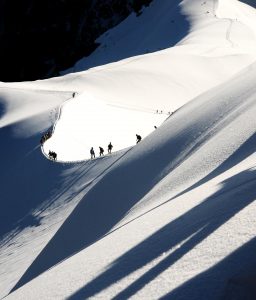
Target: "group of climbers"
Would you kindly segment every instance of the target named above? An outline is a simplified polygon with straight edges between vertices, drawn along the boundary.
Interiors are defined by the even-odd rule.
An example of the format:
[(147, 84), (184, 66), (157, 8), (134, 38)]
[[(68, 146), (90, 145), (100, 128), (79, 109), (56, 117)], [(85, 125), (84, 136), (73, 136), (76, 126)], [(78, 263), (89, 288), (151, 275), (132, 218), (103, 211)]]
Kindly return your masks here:
[[(57, 159), (57, 153), (53, 151), (49, 151), (48, 154), (49, 159), (56, 161)], [(108, 151), (108, 154), (111, 154), (112, 152), (113, 146), (111, 142), (110, 142), (107, 147)], [(95, 156), (95, 152), (93, 147), (91, 147), (90, 151), (91, 159), (93, 159), (97, 156)], [(99, 156), (104, 156), (104, 151), (103, 147), (99, 146)], [(142, 137), (138, 134), (136, 134), (136, 143), (139, 143), (141, 141)]]
[[(52, 131), (50, 130), (41, 137), (40, 141), (41, 145), (43, 145), (45, 141), (52, 137)], [(53, 151), (49, 151), (48, 155), (49, 159), (54, 160), (54, 161), (57, 160), (57, 153)], [(158, 110), (158, 108), (155, 112), (158, 114), (164, 114), (171, 115), (175, 112), (169, 112), (171, 111), (165, 112), (162, 110)], [(94, 159), (95, 157), (95, 152), (93, 147), (91, 147), (90, 151), (91, 159)], [(104, 156), (104, 150), (100, 145), (99, 148), (99, 157)], [(112, 146), (111, 141), (108, 145), (108, 154), (111, 154), (112, 152), (113, 144)], [(136, 134), (136, 144), (138, 144), (142, 139), (142, 137), (138, 134)], [(73, 92), (72, 94), (72, 98), (75, 98), (78, 93), (77, 92)], [(157, 126), (154, 126), (154, 129), (157, 129)]]
[(157, 108), (156, 113), (157, 114), (164, 114), (171, 115), (174, 113), (169, 111), (167, 112), (162, 110), (158, 110)]
[[(90, 151), (91, 159), (93, 159), (97, 156), (95, 156), (95, 152), (93, 147), (91, 147)], [(99, 146), (99, 156), (101, 156), (99, 157), (104, 156), (104, 151), (103, 147)], [(108, 154), (111, 154), (112, 152), (113, 146), (111, 142), (108, 145)], [(142, 137), (138, 134), (136, 134), (136, 143), (138, 144), (142, 139)]]
[[(47, 131), (41, 138), (40, 141), (41, 147), (45, 142), (46, 141), (51, 138), (53, 132), (51, 131), (53, 130), (51, 130)], [(49, 159), (54, 160), (54, 161), (57, 160), (57, 153), (53, 151), (49, 151), (48, 154)], [(77, 92), (73, 92), (72, 94), (72, 98), (76, 98), (75, 97), (77, 94)]]
[(52, 135), (52, 131), (49, 131), (47, 132), (42, 136), (40, 140), (40, 144), (43, 145), (45, 141), (49, 139)]
[[(42, 146), (44, 142), (52, 136), (52, 132), (50, 131), (43, 135), (40, 141), (40, 142)], [(57, 153), (49, 150), (48, 155), (49, 159), (56, 161), (57, 159)], [(111, 142), (110, 142), (107, 147), (108, 151), (108, 154), (111, 154), (112, 152), (113, 146)], [(97, 156), (95, 156), (95, 152), (93, 147), (91, 147), (90, 151), (91, 159), (93, 159)], [(99, 156), (104, 156), (104, 148), (100, 146), (99, 147)], [(138, 144), (142, 139), (142, 137), (138, 134), (136, 134), (136, 143)]]
[[(41, 137), (40, 142), (41, 146), (43, 145), (46, 140), (50, 139), (52, 135), (52, 131), (50, 130), (47, 132)], [(48, 154), (49, 159), (56, 161), (57, 159), (57, 153), (53, 151), (49, 151)]]
[[(51, 131), (53, 130), (50, 130), (47, 132), (41, 137), (40, 142), (41, 146), (43, 146), (44, 142), (51, 138), (53, 132)], [(57, 160), (57, 153), (53, 151), (49, 150), (48, 155), (49, 159), (55, 161)], [(107, 147), (108, 151), (108, 155), (112, 153), (113, 146), (111, 142), (110, 142)], [(90, 151), (91, 159), (94, 159), (95, 157), (95, 152), (93, 147), (91, 147)], [(103, 147), (99, 146), (99, 157), (104, 156), (104, 151)], [(139, 143), (142, 139), (142, 137), (138, 134), (136, 134), (136, 143)], [(75, 98), (76, 94), (75, 92), (73, 93), (72, 94), (72, 98)], [(154, 126), (155, 128), (157, 127), (155, 126)]]
[[(95, 158), (95, 152), (93, 147), (91, 147), (90, 151), (91, 157), (91, 159)], [(108, 153), (111, 154), (112, 152), (112, 150), (113, 146), (111, 142), (108, 144)], [(99, 156), (103, 156), (104, 154), (104, 150), (100, 145), (99, 147)]]
[[(52, 131), (49, 131), (43, 135), (40, 140), (41, 145), (43, 145), (44, 142), (52, 136)], [(57, 159), (57, 153), (49, 150), (48, 155), (49, 159), (56, 161)], [(110, 142), (107, 147), (108, 150), (108, 154), (111, 154), (112, 152), (113, 146), (111, 142)], [(91, 147), (90, 151), (91, 159), (94, 159), (95, 157), (95, 152), (93, 147)], [(104, 156), (104, 151), (103, 147), (99, 146), (99, 156)], [(142, 137), (138, 134), (136, 134), (136, 143), (138, 144), (142, 139)], [(155, 127), (156, 129), (156, 126)]]

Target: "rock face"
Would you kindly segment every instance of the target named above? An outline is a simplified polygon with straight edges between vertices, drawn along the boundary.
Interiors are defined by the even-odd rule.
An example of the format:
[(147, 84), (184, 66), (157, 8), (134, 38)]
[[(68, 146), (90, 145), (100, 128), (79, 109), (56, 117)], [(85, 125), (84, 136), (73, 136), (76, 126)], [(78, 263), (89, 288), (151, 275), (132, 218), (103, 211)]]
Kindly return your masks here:
[(38, 0), (0, 0), (0, 72), (0, 81), (18, 81), (42, 79), (58, 75), (60, 71), (70, 67), (79, 59), (90, 54), (97, 46), (95, 39), (108, 29), (118, 24), (132, 12), (139, 14), (142, 7), (149, 5), (152, 0)]
[(240, 0), (240, 1), (249, 5), (255, 8), (256, 8), (256, 1), (254, 0)]

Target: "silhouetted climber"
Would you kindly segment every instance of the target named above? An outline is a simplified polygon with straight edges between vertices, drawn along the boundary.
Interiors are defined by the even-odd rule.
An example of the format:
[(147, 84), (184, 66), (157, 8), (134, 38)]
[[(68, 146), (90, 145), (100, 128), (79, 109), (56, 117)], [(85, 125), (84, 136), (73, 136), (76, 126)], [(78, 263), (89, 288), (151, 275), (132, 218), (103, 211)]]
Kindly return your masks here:
[(113, 147), (113, 145), (111, 143), (111, 141), (108, 146), (108, 152), (110, 155)]
[(41, 145), (52, 136), (52, 131), (50, 131), (46, 132), (41, 138), (40, 141)]
[(50, 159), (55, 161), (57, 158), (57, 153), (53, 151), (49, 151), (48, 155)]
[(76, 94), (76, 92), (73, 92), (72, 97), (75, 98)]
[(157, 129), (157, 126), (154, 126), (155, 129)]
[(46, 139), (47, 139), (51, 138), (52, 134), (52, 131), (48, 131), (46, 134)]
[(137, 137), (136, 143), (139, 143), (141, 141), (142, 137), (140, 135), (136, 134), (136, 139)]
[(91, 158), (91, 159), (95, 158), (95, 153), (93, 148), (92, 146), (90, 150)]
[(104, 155), (104, 149), (101, 147), (99, 147), (100, 151), (99, 155), (101, 156)]
[(40, 144), (42, 145), (45, 141), (45, 137), (43, 135), (40, 140)]

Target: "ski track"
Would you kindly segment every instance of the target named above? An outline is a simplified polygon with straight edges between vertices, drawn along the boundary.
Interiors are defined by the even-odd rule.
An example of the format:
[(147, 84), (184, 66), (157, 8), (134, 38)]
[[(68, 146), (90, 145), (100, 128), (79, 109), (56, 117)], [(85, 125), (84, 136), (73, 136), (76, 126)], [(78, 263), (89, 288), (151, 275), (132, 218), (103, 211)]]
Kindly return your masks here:
[(219, 4), (219, 1), (221, 0), (213, 0), (213, 13), (216, 18), (218, 18), (217, 13), (218, 8)]
[[(55, 117), (57, 113), (57, 117), (53, 125), (52, 131), (52, 135), (53, 135), (57, 124), (60, 119), (61, 115), (62, 108), (65, 104), (73, 99), (73, 97), (72, 97), (68, 99), (62, 103), (59, 107), (58, 112), (56, 112)], [(49, 160), (53, 161), (53, 160), (49, 158), (47, 154), (46, 154), (44, 150), (43, 145), (41, 146), (41, 150), (44, 156)], [(58, 160), (54, 161), (57, 162), (57, 161)]]
[[(70, 101), (74, 100), (73, 96), (62, 103), (59, 107), (57, 113), (54, 108), (50, 113), (50, 119), (54, 121), (51, 123), (54, 123), (51, 130), (51, 128), (48, 129), (52, 131), (52, 135), (53, 135), (58, 122), (61, 118), (62, 112), (63, 107)], [(157, 113), (156, 112), (156, 111), (152, 109), (140, 107), (134, 107), (122, 105), (118, 105), (114, 103), (107, 103), (108, 107), (109, 106), (115, 107), (127, 110), (138, 111), (147, 112), (153, 114)], [(49, 161), (66, 164), (77, 164), (82, 163), (88, 161), (92, 160), (90, 159), (79, 160), (73, 161), (66, 161), (58, 160), (58, 158), (55, 162), (54, 160), (49, 158), (49, 157), (45, 151), (43, 145), (41, 145), (41, 150), (46, 159), (50, 160)], [(175, 113), (178, 109), (172, 112), (167, 112), (163, 111), (160, 113), (158, 114), (165, 115), (168, 117), (164, 120), (164, 122)], [(121, 149), (121, 150), (111, 153), (111, 156), (115, 155), (116, 152), (116, 156), (120, 152), (126, 151), (125, 150), (125, 149)], [(55, 115), (54, 120), (53, 120), (53, 116), (55, 110)], [(96, 160), (100, 159), (100, 157), (98, 157), (93, 160), (97, 159)], [(109, 157), (105, 155), (104, 157)], [(127, 148), (131, 149), (130, 147)]]
[[(254, 105), (254, 101), (248, 101), (248, 103), (238, 103), (231, 107), (227, 114), (223, 117), (222, 113), (206, 128), (204, 134), (200, 131), (197, 136), (191, 144), (187, 147), (188, 149), (182, 153), (173, 166), (169, 172), (170, 173), (180, 166), (188, 159), (206, 143), (212, 138), (221, 130), (227, 126), (234, 118), (242, 113), (252, 105)], [(124, 227), (144, 216), (152, 212), (169, 203), (170, 201), (174, 199), (181, 194), (177, 192), (177, 194), (161, 203), (141, 213), (137, 216), (115, 228), (115, 227), (107, 233), (94, 241), (89, 245), (87, 247), (101, 240)], [(84, 186), (82, 188), (86, 187), (90, 185), (99, 179), (118, 161), (128, 152), (133, 148), (130, 148), (121, 156), (94, 178), (91, 180)], [(242, 182), (238, 185), (225, 190), (220, 193), (217, 193), (215, 197), (225, 194), (235, 189), (238, 189), (245, 185), (250, 184), (256, 180), (256, 178), (252, 178), (252, 179)], [(85, 248), (81, 248), (71, 255), (65, 258), (49, 269), (49, 270), (55, 267), (63, 262), (67, 260), (74, 255)], [(81, 177), (85, 175), (83, 174)]]
[(226, 37), (227, 41), (231, 44), (231, 47), (234, 47), (234, 43), (232, 41), (230, 37), (233, 24), (234, 20), (232, 19), (226, 19), (229, 20), (230, 23), (226, 33)]
[[(42, 153), (48, 161), (60, 163), (64, 165), (75, 167), (73, 174), (65, 181), (59, 194), (55, 191), (47, 203), (42, 203), (35, 209), (35, 215), (53, 221), (39, 226), (37, 234), (40, 233), (40, 238), (44, 237), (48, 237), (52, 227), (57, 228), (70, 217), (68, 215), (56, 221), (53, 217), (59, 214), (64, 207), (73, 205), (72, 210), (76, 209), (80, 202), (86, 195), (90, 189), (94, 188), (105, 175), (121, 160), (132, 150), (134, 146), (114, 152), (113, 154), (93, 159), (86, 159), (73, 161), (51, 160), (46, 153), (44, 148), (44, 144), (37, 146), (25, 155), (25, 157), (40, 147)], [(245, 102), (235, 102), (226, 110), (224, 106), (222, 112), (216, 113), (214, 118), (209, 119), (208, 123), (194, 134), (189, 141), (185, 141), (185, 146), (181, 152), (177, 155), (168, 168), (163, 170), (162, 179), (167, 174), (172, 174), (178, 168), (185, 162), (190, 159), (193, 154), (199, 151), (207, 143), (212, 139), (223, 129), (231, 123), (234, 119), (245, 111), (249, 107), (253, 106), (255, 101), (250, 100)], [(30, 88), (29, 84), (24, 87), (6, 87), (0, 86), (0, 89), (11, 89), (35, 92), (36, 93), (62, 95), (68, 95), (69, 98), (52, 108), (49, 115), (51, 123), (51, 127), (47, 130), (51, 130), (53, 135), (56, 129), (57, 124), (61, 118), (64, 105), (75, 98), (83, 92), (82, 87), (79, 92), (74, 91), (62, 91), (56, 90), (44, 89)], [(146, 207), (144, 211), (140, 211), (126, 220), (122, 224), (122, 219), (107, 232), (91, 243), (87, 247), (101, 240), (124, 227), (146, 215), (151, 215), (152, 212), (162, 207), (166, 208), (166, 204), (181, 195), (181, 191), (175, 192), (167, 197), (161, 202), (156, 203), (150, 207)], [(231, 35), (235, 19), (218, 17), (217, 14), (220, 0), (212, 0), (213, 16), (217, 19), (222, 20), (223, 30), (221, 30), (221, 37), (224, 46), (234, 48), (235, 44), (232, 40)], [(98, 73), (102, 70), (110, 70), (122, 67), (135, 61), (140, 60), (142, 56), (157, 56), (162, 54), (160, 50), (152, 53), (140, 55), (130, 58), (125, 59), (122, 63), (110, 63), (108, 67), (104, 65), (93, 68), (88, 70), (88, 74)], [(26, 236), (22, 244), (20, 242), (19, 232), (15, 227), (3, 241), (2, 246), (7, 246), (7, 250), (11, 255), (13, 250), (10, 246), (16, 243), (18, 247), (28, 248), (31, 242)], [(238, 191), (241, 187), (254, 184), (256, 179), (255, 175), (253, 178), (239, 181), (236, 185), (226, 188), (215, 194), (215, 198), (224, 194), (228, 194), (232, 191)], [(133, 107), (119, 105), (115, 103), (105, 103), (109, 106), (121, 108), (128, 110), (142, 111), (152, 113), (156, 111), (137, 106)], [(83, 247), (46, 270), (49, 271), (84, 249)], [(68, 78), (70, 83), (83, 77), (79, 71), (77, 75), (72, 74)], [(162, 113), (167, 115), (166, 122), (176, 111), (184, 109), (181, 107), (170, 114), (168, 113)], [(40, 87), (40, 83), (33, 85)], [(205, 0), (201, 5), (207, 4)], [(48, 241), (42, 249), (46, 248)], [(219, 211), (220, 216), (224, 211)], [(76, 96), (71, 96), (75, 92)], [(182, 192), (187, 190), (182, 188)], [(34, 237), (38, 240), (38, 235)], [(13, 241), (17, 236), (17, 241)], [(71, 171), (67, 168), (67, 172)]]
[(217, 14), (219, 3), (220, 0), (213, 0), (213, 13), (216, 18), (224, 20), (227, 20), (229, 23), (228, 27), (226, 31), (226, 39), (229, 43), (232, 46), (230, 47), (234, 47), (235, 46), (230, 37), (231, 36), (231, 32), (233, 24), (233, 22), (236, 20), (229, 18), (224, 18), (218, 17), (218, 12)]

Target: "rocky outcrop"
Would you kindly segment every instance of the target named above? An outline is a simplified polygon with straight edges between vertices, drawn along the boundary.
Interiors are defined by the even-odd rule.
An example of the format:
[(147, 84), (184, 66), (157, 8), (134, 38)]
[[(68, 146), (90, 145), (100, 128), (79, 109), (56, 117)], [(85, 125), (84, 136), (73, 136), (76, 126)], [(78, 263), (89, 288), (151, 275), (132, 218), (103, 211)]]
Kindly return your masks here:
[(249, 5), (255, 8), (256, 8), (256, 1), (254, 0), (240, 0), (240, 1)]
[(142, 7), (149, 5), (152, 0), (80, 0), (0, 0), (0, 72), (0, 81), (18, 81), (42, 79), (58, 75), (60, 71), (70, 67), (79, 59), (90, 54), (97, 46), (94, 40), (111, 27), (115, 26), (123, 20), (132, 12), (139, 14)]

